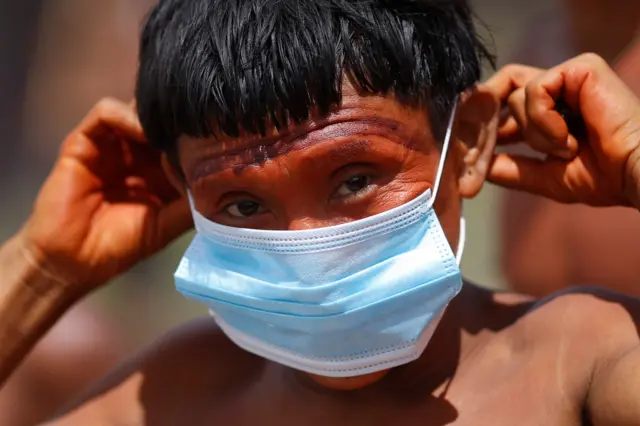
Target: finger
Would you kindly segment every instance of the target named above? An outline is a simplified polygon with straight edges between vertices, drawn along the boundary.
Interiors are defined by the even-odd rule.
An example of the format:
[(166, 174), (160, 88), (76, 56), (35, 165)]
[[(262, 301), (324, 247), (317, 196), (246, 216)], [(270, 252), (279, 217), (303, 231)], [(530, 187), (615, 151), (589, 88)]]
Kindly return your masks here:
[(89, 113), (76, 129), (77, 132), (85, 133), (90, 139), (103, 137), (105, 134), (114, 132), (121, 136), (137, 142), (146, 142), (146, 138), (136, 112), (131, 106), (117, 100), (109, 98), (105, 98), (98, 103)]
[(511, 93), (507, 100), (507, 104), (511, 115), (517, 124), (520, 128), (522, 132), (525, 132), (528, 125), (528, 119), (526, 111), (526, 94), (524, 88), (521, 88)]
[[(640, 110), (638, 99), (630, 89), (615, 73), (609, 66), (605, 60), (594, 54), (585, 54), (568, 61), (549, 71), (549, 76), (540, 83), (552, 94), (561, 91), (563, 98), (572, 109), (579, 111), (588, 127), (589, 132), (598, 136), (600, 141), (607, 141), (624, 129), (634, 125), (634, 117), (638, 117)], [(554, 79), (554, 74), (561, 74), (561, 78)]]
[(133, 160), (132, 155), (136, 148), (144, 148), (144, 157), (148, 157), (150, 161), (158, 155), (150, 156), (148, 144), (135, 110), (121, 101), (110, 99), (99, 101), (65, 140), (61, 147), (60, 156), (74, 158), (96, 173), (99, 169), (103, 173), (107, 171), (111, 174), (117, 174), (120, 167)]
[[(535, 78), (525, 86), (513, 92), (509, 97), (507, 101), (511, 115), (518, 124), (521, 133), (524, 137), (524, 141), (534, 149), (539, 152), (552, 155), (559, 158), (566, 159), (570, 159), (577, 155), (577, 144), (573, 150), (567, 147), (566, 143), (567, 127), (560, 115), (553, 110), (554, 101), (546, 98), (536, 102), (537, 98), (532, 100), (530, 96), (530, 89), (536, 80)], [(550, 112), (560, 119), (562, 127), (564, 125), (565, 137), (559, 140), (552, 137), (542, 129), (542, 130), (531, 120), (532, 108), (534, 112), (540, 112), (541, 108), (544, 112)], [(546, 111), (550, 104), (551, 111)], [(542, 116), (543, 121), (546, 117)]]
[(159, 212), (158, 221), (158, 227), (157, 234), (160, 239), (157, 247), (162, 248), (189, 230), (193, 228), (193, 220), (188, 200), (186, 197), (181, 197), (165, 207)]
[(491, 182), (508, 189), (523, 191), (562, 202), (571, 201), (571, 195), (566, 188), (560, 185), (564, 180), (567, 167), (567, 163), (552, 159), (540, 160), (521, 156), (505, 154), (499, 154), (494, 157), (490, 167), (487, 179)]
[(572, 153), (562, 151), (562, 147), (555, 144), (533, 126), (531, 125), (527, 108), (526, 92), (524, 87), (513, 92), (509, 97), (507, 102), (512, 116), (520, 129), (520, 133), (524, 136), (521, 140), (527, 143), (530, 147), (539, 152), (556, 156), (563, 158), (572, 158)]
[(525, 86), (530, 81), (543, 71), (542, 70), (532, 67), (522, 65), (512, 64), (504, 67), (496, 73), (484, 83), (484, 86), (488, 88), (494, 92), (502, 102), (506, 102), (507, 99), (513, 91)]
[(522, 93), (522, 89), (518, 89), (511, 93), (506, 102), (508, 106), (507, 108), (508, 114), (506, 119), (500, 127), (498, 131), (498, 145), (506, 145), (519, 142), (523, 142), (526, 140), (524, 131), (526, 128), (526, 116), (522, 110), (524, 109), (517, 103), (524, 103), (518, 101), (518, 99)]
[[(556, 109), (556, 99), (563, 97), (563, 89), (565, 85), (565, 74), (552, 70), (537, 77), (526, 86), (526, 108), (531, 126), (557, 149), (568, 154), (575, 155), (578, 150), (578, 143), (574, 136), (569, 134), (568, 124)], [(572, 109), (577, 109), (577, 99), (570, 97), (566, 102), (570, 105), (575, 105)]]
[(497, 137), (497, 145), (501, 146), (524, 142), (525, 138), (522, 132), (522, 130), (516, 119), (511, 115), (509, 115), (502, 125), (501, 124), (498, 130)]

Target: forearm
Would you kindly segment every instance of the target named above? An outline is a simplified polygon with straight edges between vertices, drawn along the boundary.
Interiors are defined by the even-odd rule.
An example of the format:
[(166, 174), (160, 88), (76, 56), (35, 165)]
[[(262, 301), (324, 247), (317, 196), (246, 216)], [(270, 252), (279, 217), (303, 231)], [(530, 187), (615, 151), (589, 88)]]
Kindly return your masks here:
[(38, 259), (26, 248), (19, 234), (0, 247), (0, 386), (3, 384), (36, 343), (74, 302), (74, 298), (69, 295), (64, 285), (42, 268)]

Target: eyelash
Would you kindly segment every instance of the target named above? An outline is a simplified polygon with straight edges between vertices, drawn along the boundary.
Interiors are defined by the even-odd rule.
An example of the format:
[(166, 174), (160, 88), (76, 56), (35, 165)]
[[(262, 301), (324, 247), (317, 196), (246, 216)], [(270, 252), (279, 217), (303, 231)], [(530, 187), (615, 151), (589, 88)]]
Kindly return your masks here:
[[(335, 200), (345, 201), (343, 202), (355, 201), (369, 194), (374, 188), (375, 175), (364, 173), (360, 173), (358, 174), (354, 174), (348, 178), (342, 181), (335, 190), (331, 198)], [(340, 194), (338, 193), (343, 186), (348, 184), (350, 179), (364, 177), (366, 180), (365, 184), (362, 188), (350, 193), (344, 194)]]
[[(257, 215), (265, 211), (264, 204), (261, 200), (247, 193), (232, 193), (230, 194), (225, 194), (221, 199), (221, 201), (228, 200), (222, 204), (222, 207), (218, 210), (219, 214), (223, 214), (231, 218), (236, 220), (240, 219), (247, 218)], [(229, 210), (233, 207), (239, 208), (239, 205), (244, 202), (256, 203), (258, 206), (258, 211), (255, 215), (249, 216), (237, 216), (230, 213)]]
[[(361, 173), (357, 173), (352, 175), (348, 178), (340, 182), (332, 194), (330, 198), (331, 201), (347, 203), (357, 201), (371, 193), (371, 191), (375, 189), (374, 180), (375, 182), (375, 176), (371, 174)], [(245, 198), (240, 198), (236, 201), (225, 204), (221, 211), (235, 219), (240, 219), (253, 217), (259, 215), (260, 213), (264, 213), (265, 209), (261, 202), (256, 200), (248, 196)], [(366, 178), (363, 188), (346, 194), (339, 194), (340, 188), (349, 184), (349, 180), (361, 177)], [(240, 204), (244, 202), (248, 202), (257, 204), (257, 210), (255, 214), (244, 216), (241, 215), (240, 209)], [(234, 208), (235, 208), (240, 214), (233, 214), (229, 211)]]
[[(327, 201), (332, 204), (337, 206), (342, 205), (353, 205), (362, 201), (370, 196), (378, 187), (376, 183), (379, 179), (378, 168), (375, 164), (367, 163), (349, 163), (337, 168), (331, 175), (331, 179), (334, 183), (333, 191), (331, 192)], [(255, 225), (256, 221), (267, 220), (265, 214), (270, 212), (263, 200), (251, 194), (241, 191), (239, 192), (225, 194), (219, 201), (225, 202), (218, 211), (218, 214), (224, 215), (230, 223), (235, 221), (237, 226), (244, 226), (249, 221)], [(363, 176), (366, 180), (364, 187), (352, 193), (340, 194), (339, 192), (342, 186), (347, 185), (349, 180)], [(238, 208), (241, 202), (252, 202), (258, 204), (256, 213), (248, 216), (240, 216)], [(230, 209), (238, 210), (232, 213)]]

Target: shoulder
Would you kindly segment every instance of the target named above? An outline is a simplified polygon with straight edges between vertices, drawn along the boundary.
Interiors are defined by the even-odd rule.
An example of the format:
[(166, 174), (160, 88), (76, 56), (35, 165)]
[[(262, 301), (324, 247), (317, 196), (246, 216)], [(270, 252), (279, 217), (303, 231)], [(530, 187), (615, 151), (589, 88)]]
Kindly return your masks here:
[(170, 415), (180, 406), (197, 406), (199, 399), (206, 395), (208, 405), (215, 402), (211, 399), (241, 383), (246, 383), (250, 377), (258, 376), (264, 364), (263, 360), (239, 348), (225, 336), (212, 319), (208, 318), (190, 322), (177, 328), (158, 339), (154, 344), (137, 354), (94, 386), (66, 412), (70, 413), (58, 420), (54, 425), (98, 424), (114, 422), (128, 422), (132, 424), (144, 424), (141, 420), (146, 418)]
[(559, 337), (577, 347), (582, 347), (586, 353), (594, 355), (594, 362), (605, 361), (629, 350), (639, 344), (638, 329), (640, 325), (640, 300), (616, 292), (594, 287), (576, 287), (552, 295), (535, 303), (525, 316), (527, 321), (537, 333), (542, 333), (551, 337)]
[(559, 362), (563, 360), (575, 371), (579, 370), (578, 375), (587, 375), (600, 365), (606, 364), (615, 360), (640, 344), (639, 332), (640, 328), (640, 300), (613, 291), (592, 287), (576, 287), (553, 294), (543, 299), (529, 301), (510, 295), (493, 298), (499, 306), (505, 306), (510, 299), (512, 304), (516, 303), (517, 311), (508, 327), (503, 330), (503, 335), (517, 348), (528, 357), (544, 354), (551, 355)]
[[(576, 316), (581, 319), (594, 321), (601, 318), (611, 320), (627, 322), (634, 319), (638, 319), (640, 315), (640, 299), (625, 295), (614, 291), (596, 287), (573, 287), (553, 294), (540, 300), (532, 306), (532, 312), (539, 310), (550, 312), (560, 311), (570, 316)], [(591, 315), (586, 315), (598, 312), (598, 317)]]
[(555, 294), (533, 305), (527, 314), (521, 318), (530, 353), (546, 353), (546, 370), (562, 390), (561, 395), (570, 396), (577, 413), (587, 413), (593, 424), (636, 424), (640, 416), (637, 403), (637, 396), (640, 391), (640, 300), (611, 291), (597, 288), (574, 288)]
[[(237, 347), (220, 329), (212, 318), (204, 318), (189, 322), (173, 330), (161, 337), (147, 350), (139, 361), (149, 368), (160, 366), (165, 370), (167, 363), (180, 370), (190, 369), (194, 366), (210, 365), (220, 362), (228, 362), (232, 365), (253, 362), (258, 358)], [(189, 359), (190, 363), (182, 364), (182, 362)]]

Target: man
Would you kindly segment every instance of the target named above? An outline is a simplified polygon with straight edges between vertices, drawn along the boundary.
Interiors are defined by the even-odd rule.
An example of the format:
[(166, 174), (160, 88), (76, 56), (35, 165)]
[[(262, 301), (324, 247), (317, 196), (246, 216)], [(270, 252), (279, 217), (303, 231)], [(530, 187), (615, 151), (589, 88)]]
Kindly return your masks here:
[[(635, 285), (636, 265), (640, 258), (634, 247), (640, 235), (640, 225), (634, 212), (624, 208), (595, 209), (584, 205), (565, 205), (521, 192), (509, 192), (504, 194), (501, 223), (502, 245), (502, 267), (510, 287), (514, 291), (541, 297), (572, 286), (586, 284), (603, 286), (635, 296), (640, 296), (640, 288)], [(512, 62), (547, 68), (562, 62), (582, 52), (595, 52), (613, 64), (621, 77), (640, 95), (640, 69), (637, 65), (638, 49), (623, 52), (633, 41), (640, 27), (640, 2), (629, 0), (566, 0), (554, 6), (543, 18), (537, 17), (525, 34), (525, 39), (516, 49)]]
[[(640, 149), (630, 138), (640, 112), (637, 99), (615, 80), (603, 91), (624, 107), (625, 115), (608, 116), (596, 107), (612, 100), (596, 92), (598, 80), (575, 76), (559, 83), (568, 98), (590, 93), (595, 102), (581, 104), (584, 114), (613, 143), (598, 168), (585, 161), (597, 151), (585, 150), (571, 161), (538, 164), (506, 155), (492, 160), (501, 103), (493, 91), (505, 99), (539, 71), (510, 68), (483, 88), (476, 86), (484, 50), (474, 35), (469, 12), (463, 3), (439, 2), (233, 2), (165, 0), (153, 12), (143, 34), (137, 106), (148, 138), (166, 151), (163, 162), (177, 189), (190, 196), (198, 234), (177, 273), (180, 290), (207, 304), (216, 316), (185, 325), (130, 361), (89, 393), (54, 425), (117, 424), (355, 425), (398, 424), (574, 424), (617, 425), (638, 423), (639, 301), (603, 292), (576, 290), (538, 303), (522, 296), (494, 294), (466, 282), (461, 290), (454, 252), (461, 250), (460, 201), (479, 192), (489, 171), (495, 181), (571, 201), (630, 204), (640, 200), (636, 162)], [(100, 105), (65, 143), (60, 160), (20, 238), (43, 276), (40, 285), (49, 295), (41, 311), (68, 304), (72, 294), (85, 292), (158, 248), (185, 229), (185, 203), (167, 186), (129, 108), (111, 103)], [(511, 95), (513, 112), (528, 139), (545, 152), (563, 147), (575, 156), (575, 144), (557, 124), (543, 95), (556, 87), (538, 79), (536, 84)], [(589, 56), (552, 74), (556, 79), (571, 68), (612, 78), (597, 60)], [(64, 188), (74, 203), (53, 202), (53, 188)], [(548, 180), (536, 179), (536, 168), (548, 169)], [(500, 132), (506, 136), (515, 130), (511, 119)], [(624, 175), (637, 180), (622, 183), (609, 177)], [(603, 178), (607, 188), (592, 186), (593, 178)], [(574, 185), (564, 186), (560, 174), (566, 172)], [(33, 316), (42, 325), (55, 316)], [(73, 206), (73, 211), (55, 211), (59, 205)], [(34, 302), (14, 293), (25, 306)], [(357, 327), (354, 317), (368, 315)], [(381, 341), (401, 343), (380, 348)], [(356, 273), (340, 276), (357, 264)], [(280, 278), (299, 274), (297, 281)], [(64, 229), (64, 240), (53, 229)]]

